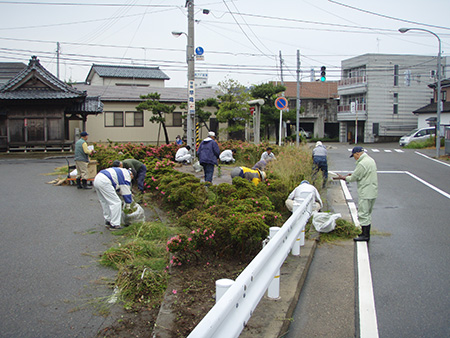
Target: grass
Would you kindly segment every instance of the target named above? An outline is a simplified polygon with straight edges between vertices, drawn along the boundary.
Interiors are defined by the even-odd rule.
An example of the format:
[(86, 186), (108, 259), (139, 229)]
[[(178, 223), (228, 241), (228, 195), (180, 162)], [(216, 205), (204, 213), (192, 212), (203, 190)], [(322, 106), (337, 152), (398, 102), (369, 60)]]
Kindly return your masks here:
[(100, 260), (101, 264), (118, 270), (117, 279), (115, 285), (120, 292), (119, 300), (125, 302), (125, 308), (131, 308), (137, 305), (141, 305), (152, 306), (160, 303), (162, 297), (166, 289), (168, 276), (166, 270), (169, 259), (166, 249), (166, 242), (171, 230), (162, 222), (144, 222), (134, 224), (114, 233), (119, 236), (118, 244), (103, 253)]
[[(412, 142), (407, 145), (404, 146), (404, 148), (409, 149), (417, 149), (432, 148), (436, 146), (436, 138), (434, 137), (432, 137), (425, 140), (421, 141)], [(445, 139), (443, 138), (441, 138), (441, 147), (445, 146)]]

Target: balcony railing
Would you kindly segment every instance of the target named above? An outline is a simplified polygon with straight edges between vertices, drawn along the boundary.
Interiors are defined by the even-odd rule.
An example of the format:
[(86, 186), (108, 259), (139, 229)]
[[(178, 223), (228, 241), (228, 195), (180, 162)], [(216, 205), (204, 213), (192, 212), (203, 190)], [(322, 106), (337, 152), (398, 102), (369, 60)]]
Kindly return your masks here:
[(347, 86), (361, 84), (365, 84), (367, 83), (367, 79), (366, 76), (363, 76), (361, 77), (346, 78), (338, 81), (338, 86)]
[[(338, 108), (338, 113), (351, 113), (351, 105), (339, 105)], [(365, 113), (366, 109), (366, 105), (364, 104), (358, 104), (356, 108), (358, 112)]]

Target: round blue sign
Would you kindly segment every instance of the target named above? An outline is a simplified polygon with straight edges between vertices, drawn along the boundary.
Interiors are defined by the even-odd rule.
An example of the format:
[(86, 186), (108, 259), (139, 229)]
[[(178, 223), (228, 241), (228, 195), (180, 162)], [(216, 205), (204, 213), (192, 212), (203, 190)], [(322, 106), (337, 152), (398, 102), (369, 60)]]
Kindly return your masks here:
[(197, 47), (195, 50), (196, 55), (203, 55), (204, 51), (205, 50), (201, 47)]

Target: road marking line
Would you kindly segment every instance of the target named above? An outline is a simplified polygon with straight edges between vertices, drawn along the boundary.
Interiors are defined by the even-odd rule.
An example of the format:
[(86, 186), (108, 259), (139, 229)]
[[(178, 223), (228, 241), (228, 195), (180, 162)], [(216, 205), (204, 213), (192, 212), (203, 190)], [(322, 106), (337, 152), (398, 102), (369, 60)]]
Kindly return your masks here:
[(430, 157), (417, 151), (415, 151), (415, 153), (426, 158), (436, 162), (450, 167), (450, 164), (446, 163), (436, 159)]
[(381, 151), (378, 149), (372, 149), (372, 151), (377, 153)]
[(404, 153), (404, 151), (400, 149), (395, 149), (396, 152), (400, 153)]
[[(360, 338), (379, 338), (378, 331), (376, 311), (374, 298), (369, 255), (366, 242), (357, 242), (357, 258), (358, 280), (358, 289)], [(348, 189), (346, 182), (340, 179), (341, 186), (349, 208), (353, 221), (356, 226), (360, 226), (357, 214), (356, 206)]]
[(431, 184), (422, 179), (415, 175), (411, 173), (406, 171), (405, 173), (422, 183), (427, 186), (444, 196), (450, 199), (450, 194), (447, 193)]
[(393, 151), (388, 149), (387, 149), (383, 150), (388, 153), (391, 153)]
[(359, 311), (359, 316), (360, 338), (378, 338), (379, 336), (373, 289), (373, 284), (371, 274), (369, 253), (368, 251), (367, 242), (357, 242), (357, 256), (358, 278), (358, 289)]

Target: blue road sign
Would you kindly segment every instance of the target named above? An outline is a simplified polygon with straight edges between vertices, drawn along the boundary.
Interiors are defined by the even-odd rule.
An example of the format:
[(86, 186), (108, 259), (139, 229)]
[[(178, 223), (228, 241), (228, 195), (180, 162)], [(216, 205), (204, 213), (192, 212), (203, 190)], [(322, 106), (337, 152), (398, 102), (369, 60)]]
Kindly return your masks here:
[(286, 110), (288, 107), (288, 100), (284, 97), (278, 97), (275, 101), (275, 105), (277, 109), (282, 110)]
[(197, 47), (195, 50), (196, 55), (203, 55), (204, 51), (205, 50), (201, 47)]

